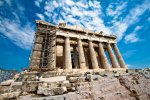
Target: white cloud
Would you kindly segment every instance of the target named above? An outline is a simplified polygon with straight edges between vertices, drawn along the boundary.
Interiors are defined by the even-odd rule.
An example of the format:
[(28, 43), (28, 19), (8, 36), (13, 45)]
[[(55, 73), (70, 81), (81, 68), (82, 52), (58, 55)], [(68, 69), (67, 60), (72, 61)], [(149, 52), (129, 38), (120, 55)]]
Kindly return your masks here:
[[(77, 25), (83, 26), (88, 29), (100, 32), (100, 31), (104, 31), (105, 34), (111, 34), (111, 30), (107, 28), (104, 24), (104, 22), (101, 17), (102, 17), (102, 14), (100, 2), (96, 1), (88, 1), (90, 2), (84, 1), (80, 1), (74, 2), (70, 0), (66, 0), (68, 1), (58, 2), (57, 3), (57, 4), (53, 2), (45, 2), (45, 6), (44, 7), (45, 11), (44, 14), (51, 19), (52, 19), (55, 24), (57, 24), (61, 21), (66, 21), (64, 22), (70, 23), (74, 25), (76, 24)], [(53, 11), (59, 8), (59, 12)], [(89, 7), (93, 9), (92, 10), (88, 9)]]
[(132, 33), (129, 34), (125, 36), (125, 43), (132, 43), (140, 41), (141, 39), (137, 37), (137, 33), (141, 28), (142, 30), (142, 26), (136, 26)]
[[(18, 2), (17, 1), (16, 7), (14, 10), (12, 5), (11, 7), (10, 5), (3, 8), (3, 11), (4, 11), (6, 10), (4, 9), (8, 9), (10, 10), (6, 13), (9, 13), (9, 17), (7, 19), (6, 15), (4, 18), (4, 16), (0, 16), (0, 31), (3, 35), (9, 39), (15, 44), (20, 47), (24, 49), (30, 49), (32, 45), (34, 34), (32, 33), (34, 33), (33, 29), (34, 29), (31, 24), (25, 16), (24, 14), (25, 8)], [(24, 23), (22, 23), (22, 20), (24, 20)], [(5, 13), (3, 12), (1, 12), (3, 13)], [(11, 14), (11, 18), (10, 16)]]
[(45, 20), (44, 15), (39, 13), (36, 13), (36, 16), (42, 20)]
[(139, 39), (135, 33), (132, 33), (125, 36), (125, 43), (133, 43), (139, 41)]
[(112, 17), (117, 18), (123, 11), (126, 7), (127, 6), (127, 2), (120, 2), (118, 3), (112, 3), (108, 6), (107, 10), (107, 14), (110, 16), (114, 16)]
[(41, 4), (42, 0), (35, 0), (34, 2), (37, 7), (40, 7), (40, 2)]
[[(122, 20), (123, 19), (117, 20), (113, 20), (112, 23), (113, 21), (113, 26), (112, 24), (111, 29), (113, 32), (114, 33), (116, 34), (118, 38), (116, 39), (121, 40), (123, 36), (124, 36), (126, 31), (130, 26), (134, 24), (140, 20), (140, 16), (143, 15), (146, 10), (149, 9), (150, 3), (146, 0), (144, 0), (146, 1), (141, 4), (135, 6), (135, 8), (132, 8), (127, 16)], [(133, 39), (133, 41), (131, 42), (137, 41), (139, 40), (136, 35), (133, 35), (136, 33), (132, 34), (126, 37), (128, 37), (128, 38), (132, 37)]]
[(21, 25), (21, 24), (14, 20), (13, 21), (8, 19), (2, 19), (4, 20), (0, 21), (0, 32), (1, 32), (6, 36), (14, 42), (12, 43), (14, 43), (20, 47), (26, 49), (30, 49), (31, 47), (31, 45), (33, 41), (33, 32), (34, 34), (33, 27), (29, 24), (31, 23), (27, 23), (23, 28)]

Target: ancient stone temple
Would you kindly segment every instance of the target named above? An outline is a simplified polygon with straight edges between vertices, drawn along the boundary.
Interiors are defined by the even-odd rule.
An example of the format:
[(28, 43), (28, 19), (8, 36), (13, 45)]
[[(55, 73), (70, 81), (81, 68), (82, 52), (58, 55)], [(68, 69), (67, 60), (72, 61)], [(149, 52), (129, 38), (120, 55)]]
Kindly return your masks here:
[(116, 36), (112, 35), (106, 35), (105, 36), (103, 32), (94, 32), (84, 28), (77, 26), (69, 26), (65, 23), (61, 23), (57, 26), (51, 24), (40, 20), (36, 20), (36, 31), (35, 35), (34, 44), (31, 56), (30, 67), (31, 70), (47, 70), (51, 71), (55, 70), (70, 71), (78, 70), (78, 71), (99, 70), (111, 70), (118, 69), (116, 70), (123, 69), (127, 69), (126, 65), (117, 46), (116, 41)]

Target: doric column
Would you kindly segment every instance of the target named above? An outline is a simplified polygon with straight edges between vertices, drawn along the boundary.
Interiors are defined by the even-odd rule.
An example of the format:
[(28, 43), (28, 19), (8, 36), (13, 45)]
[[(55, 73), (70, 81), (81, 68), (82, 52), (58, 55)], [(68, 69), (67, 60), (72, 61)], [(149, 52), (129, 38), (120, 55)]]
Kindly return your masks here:
[(114, 50), (116, 54), (118, 60), (121, 68), (127, 68), (124, 61), (118, 48), (116, 44), (113, 44)]
[(112, 64), (112, 67), (115, 68), (119, 68), (119, 66), (116, 58), (113, 52), (110, 44), (108, 43), (107, 43), (108, 55), (109, 53), (110, 60)]
[(84, 54), (83, 47), (81, 39), (78, 39), (78, 47), (79, 59), (79, 63), (80, 69), (86, 69), (85, 55)]
[(77, 51), (76, 47), (73, 47), (74, 57), (74, 66), (76, 70), (78, 67), (78, 60)]
[(108, 69), (110, 68), (110, 66), (106, 57), (103, 47), (102, 43), (100, 41), (99, 45), (99, 49), (98, 50), (100, 58), (101, 64), (103, 68)]
[(89, 48), (91, 60), (92, 64), (92, 68), (95, 69), (99, 69), (99, 68), (96, 56), (95, 52), (92, 41), (89, 41)]
[(72, 68), (71, 57), (70, 46), (70, 42), (69, 37), (66, 37), (65, 42), (65, 69), (67, 70), (71, 70)]

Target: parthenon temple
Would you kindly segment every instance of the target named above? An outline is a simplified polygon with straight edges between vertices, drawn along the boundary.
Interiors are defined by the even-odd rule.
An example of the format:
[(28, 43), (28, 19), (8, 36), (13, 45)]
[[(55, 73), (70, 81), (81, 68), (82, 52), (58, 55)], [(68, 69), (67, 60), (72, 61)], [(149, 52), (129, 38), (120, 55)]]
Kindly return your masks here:
[(59, 70), (68, 71), (72, 71), (77, 70), (81, 71), (96, 70), (119, 70), (127, 69), (127, 67), (117, 46), (116, 36), (112, 35), (107, 35), (101, 31), (102, 32), (96, 32), (83, 28), (79, 26), (69, 26), (65, 23), (61, 23), (57, 26), (47, 22), (40, 20), (36, 20), (36, 29), (33, 48), (32, 50), (30, 62), (30, 68), (28, 69), (35, 70), (47, 70), (51, 71), (61, 69)]

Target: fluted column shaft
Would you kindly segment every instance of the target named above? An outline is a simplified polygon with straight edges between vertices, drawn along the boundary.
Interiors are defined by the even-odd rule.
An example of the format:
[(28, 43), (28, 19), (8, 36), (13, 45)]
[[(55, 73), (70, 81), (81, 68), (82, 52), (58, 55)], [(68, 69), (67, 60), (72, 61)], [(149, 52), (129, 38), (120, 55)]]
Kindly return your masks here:
[(113, 44), (115, 53), (116, 53), (117, 58), (119, 62), (121, 68), (127, 68), (124, 61), (118, 48), (116, 44)]
[(74, 55), (74, 66), (77, 70), (78, 66), (78, 60), (77, 51), (76, 47), (73, 47)]
[(85, 55), (84, 54), (83, 47), (81, 39), (78, 39), (78, 47), (79, 59), (79, 63), (80, 69), (86, 69)]
[(99, 50), (98, 48), (100, 58), (101, 64), (103, 68), (108, 69), (110, 68), (110, 66), (106, 57), (103, 47), (102, 43), (100, 41), (99, 46)]
[(72, 68), (71, 57), (70, 46), (70, 42), (69, 37), (66, 37), (65, 42), (65, 69), (67, 70), (71, 70)]
[(95, 52), (92, 41), (89, 41), (89, 48), (91, 60), (92, 64), (92, 68), (95, 69), (99, 69), (99, 68), (96, 55)]
[(110, 44), (108, 43), (107, 43), (108, 55), (109, 53), (110, 60), (112, 64), (112, 67), (115, 68), (119, 68), (119, 66), (116, 58), (113, 52)]

